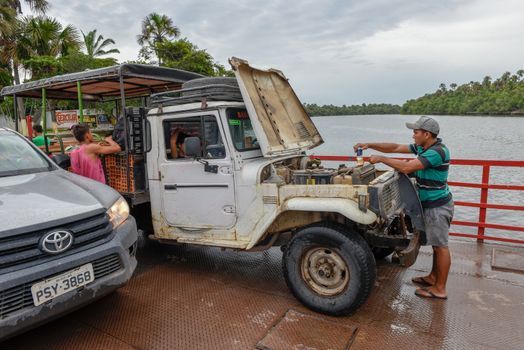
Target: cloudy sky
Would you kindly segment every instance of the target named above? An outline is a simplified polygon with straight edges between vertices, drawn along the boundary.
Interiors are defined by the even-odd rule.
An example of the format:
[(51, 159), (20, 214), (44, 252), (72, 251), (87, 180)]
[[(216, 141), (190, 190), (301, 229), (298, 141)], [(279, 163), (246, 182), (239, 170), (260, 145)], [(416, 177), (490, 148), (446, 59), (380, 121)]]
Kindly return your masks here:
[(47, 14), (66, 24), (72, 24), (85, 32), (96, 28), (100, 34), (114, 39), (122, 54), (115, 56), (121, 61), (136, 59), (139, 48), (135, 36), (140, 33), (141, 20), (149, 13), (156, 12), (170, 16), (181, 31), (181, 37), (186, 37), (201, 48), (205, 48), (219, 62), (227, 66), (227, 58), (233, 56), (244, 58), (257, 67), (280, 69), (285, 73), (303, 102), (324, 104), (399, 103), (435, 90), (441, 82), (448, 84), (481, 80), (486, 74), (496, 78), (506, 71), (514, 72), (524, 68), (524, 1), (520, 0), (416, 0), (268, 0), (264, 1), (244, 0), (201, 1), (197, 0), (95, 0), (49, 0), (51, 7)]

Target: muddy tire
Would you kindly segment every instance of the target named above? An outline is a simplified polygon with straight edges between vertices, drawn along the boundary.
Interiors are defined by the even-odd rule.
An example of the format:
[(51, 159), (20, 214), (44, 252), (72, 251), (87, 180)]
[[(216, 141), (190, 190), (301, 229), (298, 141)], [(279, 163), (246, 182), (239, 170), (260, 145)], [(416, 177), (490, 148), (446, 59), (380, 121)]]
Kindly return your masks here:
[(394, 249), (392, 248), (386, 248), (376, 247), (372, 247), (371, 250), (376, 260), (383, 260), (394, 252)]
[(327, 223), (308, 226), (299, 231), (288, 244), (283, 256), (283, 270), (286, 282), (295, 297), (310, 309), (333, 316), (346, 315), (353, 312), (364, 303), (373, 288), (376, 277), (376, 267), (374, 258), (368, 245), (360, 235), (350, 231), (347, 227)]

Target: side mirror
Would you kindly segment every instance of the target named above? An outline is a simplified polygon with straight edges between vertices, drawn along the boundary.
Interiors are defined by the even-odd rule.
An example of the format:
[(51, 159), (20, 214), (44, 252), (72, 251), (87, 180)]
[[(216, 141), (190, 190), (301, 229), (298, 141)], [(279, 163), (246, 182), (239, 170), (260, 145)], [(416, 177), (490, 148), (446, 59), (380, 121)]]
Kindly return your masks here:
[(51, 159), (60, 167), (66, 170), (71, 166), (71, 163), (70, 158), (68, 155), (64, 154), (55, 154), (51, 156)]
[(211, 165), (205, 160), (200, 159), (202, 156), (202, 152), (200, 140), (198, 137), (186, 137), (184, 141), (184, 145), (185, 151), (186, 156), (194, 158), (199, 162), (204, 165), (204, 171), (212, 173), (218, 173), (218, 165)]
[(203, 156), (202, 155), (201, 143), (199, 137), (186, 137), (184, 141), (185, 152), (186, 156), (195, 158)]

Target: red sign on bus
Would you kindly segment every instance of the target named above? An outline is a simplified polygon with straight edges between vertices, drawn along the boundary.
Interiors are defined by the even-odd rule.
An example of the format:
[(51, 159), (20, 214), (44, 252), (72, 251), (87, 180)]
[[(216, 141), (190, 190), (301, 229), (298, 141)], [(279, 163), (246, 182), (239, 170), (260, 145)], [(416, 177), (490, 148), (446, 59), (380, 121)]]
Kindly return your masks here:
[(78, 123), (78, 114), (76, 110), (57, 110), (56, 112), (55, 110), (55, 114), (57, 125), (60, 127), (69, 127), (77, 123)]

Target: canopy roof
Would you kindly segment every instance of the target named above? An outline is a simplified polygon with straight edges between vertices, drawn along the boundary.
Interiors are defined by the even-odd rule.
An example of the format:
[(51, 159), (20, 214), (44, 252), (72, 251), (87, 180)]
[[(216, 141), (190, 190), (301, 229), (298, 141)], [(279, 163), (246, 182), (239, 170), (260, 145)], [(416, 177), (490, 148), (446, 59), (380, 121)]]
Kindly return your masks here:
[(69, 99), (74, 100), (78, 99), (77, 90), (77, 81), (80, 81), (83, 100), (104, 100), (120, 98), (120, 76), (122, 76), (126, 98), (145, 96), (155, 93), (167, 91), (180, 88), (181, 84), (186, 81), (203, 77), (199, 74), (176, 69), (155, 66), (136, 64), (122, 64), (120, 65), (56, 76), (22, 84), (5, 87), (0, 92), (1, 96), (13, 95), (24, 97), (42, 98), (42, 88), (46, 88), (46, 95), (48, 99)]

